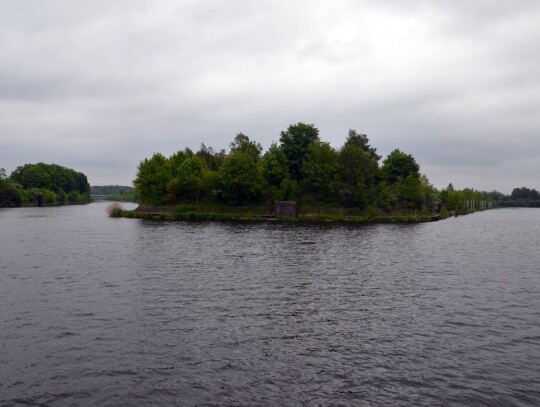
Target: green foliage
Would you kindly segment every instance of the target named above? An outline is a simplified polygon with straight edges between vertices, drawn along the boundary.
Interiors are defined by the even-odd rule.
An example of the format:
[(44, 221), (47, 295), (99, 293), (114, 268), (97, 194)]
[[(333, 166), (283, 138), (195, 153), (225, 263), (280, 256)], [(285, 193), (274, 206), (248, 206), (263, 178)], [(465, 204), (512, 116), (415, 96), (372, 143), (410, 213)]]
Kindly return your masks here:
[(239, 151), (234, 153), (225, 160), (219, 171), (219, 178), (222, 190), (223, 197), (231, 204), (239, 204), (253, 202), (257, 201), (262, 191), (263, 183), (263, 178), (259, 168), (253, 158), (246, 153)]
[(437, 212), (441, 204), (441, 195), (439, 191), (430, 183), (426, 175), (422, 175), (420, 178), (421, 188), (422, 186), (423, 202), (423, 208), (426, 212), (433, 213)]
[(394, 188), (390, 185), (389, 185), (384, 181), (378, 185), (377, 190), (377, 194), (376, 203), (378, 207), (387, 212), (390, 212), (394, 207), (398, 201), (398, 197)]
[(524, 187), (514, 188), (509, 196), (497, 191), (482, 192), (482, 194), (492, 200), (493, 204), (502, 207), (540, 207), (540, 193), (534, 189)]
[(68, 193), (72, 191), (77, 191), (84, 195), (90, 193), (90, 186), (86, 176), (79, 172), (54, 164), (49, 164), (39, 163), (37, 164), (27, 164), (17, 167), (10, 177), (12, 180), (22, 185), (24, 189), (35, 188), (44, 188), (58, 193), (61, 191)]
[(376, 181), (379, 174), (379, 169), (377, 161), (373, 156), (369, 149), (367, 150), (360, 143), (352, 142), (347, 142), (339, 152), (339, 159), (340, 173), (343, 186), (342, 191), (344, 202), (346, 206), (352, 206), (365, 207), (370, 200), (372, 187)]
[(57, 194), (56, 193), (52, 191), (47, 189), (43, 189), (42, 192), (44, 205), (47, 206), (54, 206), (58, 204), (57, 198)]
[(371, 219), (381, 216), (388, 220), (388, 214), (397, 215), (400, 220), (425, 218), (444, 209), (448, 212), (454, 210), (452, 204), (462, 210), (469, 196), (477, 196), (475, 191), (455, 191), (451, 188), (439, 192), (420, 171), (420, 167), (412, 155), (396, 150), (392, 151), (379, 167), (380, 157), (366, 135), (350, 130), (344, 144), (338, 152), (328, 143), (319, 141), (319, 131), (313, 125), (298, 123), (289, 126), (280, 136), (280, 144), (273, 143), (261, 158), (262, 146), (240, 132), (230, 144), (231, 155), (227, 156), (223, 150), (219, 153), (203, 144), (196, 154), (186, 148), (167, 158), (157, 153), (139, 164), (137, 176), (134, 183), (140, 194), (140, 202), (147, 206), (168, 204), (172, 207), (182, 208), (196, 206), (195, 210), (180, 209), (173, 213), (184, 219), (206, 211), (200, 205), (218, 204), (239, 209), (243, 204), (251, 206), (264, 201), (266, 211), (275, 200), (297, 200), (299, 208), (323, 210), (330, 208), (354, 212), (354, 216), (364, 216)]
[(24, 189), (31, 188), (42, 188), (51, 189), (52, 183), (51, 176), (45, 168), (45, 164), (41, 163), (36, 164), (26, 164), (26, 165), (17, 167), (15, 171), (12, 173), (10, 178), (14, 181), (22, 185)]
[(405, 179), (400, 181), (398, 191), (400, 200), (406, 208), (413, 210), (422, 208), (424, 199), (422, 185), (419, 178), (413, 174), (409, 174)]
[(132, 187), (128, 186), (110, 185), (104, 186), (91, 186), (91, 195), (106, 195), (106, 199), (110, 201), (127, 202), (138, 202), (138, 194), (136, 189)]
[(297, 124), (289, 126), (286, 131), (281, 131), (280, 140), (282, 149), (289, 162), (289, 171), (292, 179), (299, 181), (302, 176), (302, 168), (306, 154), (307, 155), (309, 145), (315, 142), (319, 142), (319, 130), (311, 124), (297, 123)]
[(172, 176), (177, 178), (178, 174), (178, 170), (180, 166), (183, 162), (185, 160), (189, 157), (193, 157), (193, 154), (189, 154), (184, 151), (178, 151), (169, 157), (169, 163), (170, 161)]
[(510, 196), (511, 200), (527, 200), (536, 201), (540, 200), (540, 193), (534, 189), (530, 189), (525, 187), (520, 187), (522, 188), (514, 188)]
[(167, 187), (172, 177), (172, 170), (169, 160), (159, 153), (155, 153), (150, 159), (146, 159), (140, 162), (136, 178), (133, 183), (140, 193), (141, 203), (148, 205), (163, 205), (166, 203)]
[[(201, 144), (200, 150), (196, 154), (196, 156), (206, 163), (207, 168), (213, 171), (217, 171), (221, 166), (224, 160), (225, 156), (225, 152), (221, 151), (220, 153), (216, 153), (212, 147), (206, 147), (205, 144)], [(185, 151), (189, 151), (187, 148)]]
[(412, 155), (401, 152), (398, 148), (391, 152), (383, 162), (382, 173), (384, 180), (389, 184), (394, 184), (405, 179), (410, 176), (417, 178), (420, 178), (420, 167)]
[(263, 156), (260, 161), (260, 166), (266, 186), (266, 192), (265, 194), (267, 201), (272, 202), (278, 200), (292, 200), (296, 199), (298, 191), (298, 186), (297, 182), (289, 178), (289, 164), (286, 156), (282, 148), (275, 143), (272, 143), (268, 151)]
[(356, 130), (350, 129), (346, 142), (345, 141), (344, 147), (350, 147), (354, 146), (359, 148), (363, 150), (372, 160), (377, 162), (382, 157), (377, 154), (377, 149), (369, 145), (369, 140), (367, 135), (358, 133)]
[(249, 155), (257, 162), (261, 155), (263, 149), (261, 144), (255, 142), (250, 140), (248, 136), (247, 136), (242, 133), (238, 133), (233, 142), (230, 144), (231, 154), (237, 152), (243, 152)]
[(68, 200), (69, 204), (78, 204), (82, 203), (82, 199), (81, 194), (77, 191), (71, 191), (68, 195)]
[(264, 178), (268, 185), (279, 186), (284, 180), (288, 178), (288, 167), (289, 167), (287, 158), (281, 148), (279, 148), (274, 142), (262, 158), (261, 166)]
[(278, 186), (271, 185), (266, 187), (266, 197), (269, 202), (280, 201), (292, 201), (297, 199), (298, 195), (298, 183), (294, 180), (287, 178), (282, 181), (280, 185)]
[(112, 194), (121, 192), (125, 190), (132, 190), (133, 188), (128, 186), (110, 185), (96, 186), (98, 185), (92, 185), (90, 188), (90, 193), (93, 195), (110, 195)]
[(178, 168), (178, 177), (183, 178), (190, 176), (201, 177), (204, 169), (206, 168), (206, 162), (201, 158), (197, 156), (193, 156), (185, 159)]
[(58, 204), (63, 205), (67, 204), (69, 203), (68, 198), (68, 194), (62, 189), (57, 192), (57, 196)]
[(71, 203), (69, 199), (69, 194), (77, 194), (78, 198), (76, 203), (87, 203), (91, 201), (90, 194), (90, 186), (85, 175), (82, 173), (54, 164), (36, 163), (38, 164), (27, 164), (18, 167), (11, 174), (9, 179), (3, 180), (12, 184), (12, 185), (4, 189), (5, 198), (0, 193), (0, 201), (7, 202), (11, 202), (9, 206), (38, 205), (39, 196), (41, 196), (45, 205), (61, 205)]
[(72, 173), (65, 171), (59, 170), (58, 168), (53, 173), (51, 177), (51, 181), (54, 190), (58, 192), (61, 190), (65, 192), (69, 192), (77, 189), (76, 181)]
[(24, 201), (24, 194), (22, 189), (12, 182), (4, 178), (0, 180), (0, 207), (18, 207), (22, 205)]
[(26, 197), (26, 203), (31, 206), (37, 206), (38, 204), (38, 198), (41, 194), (42, 196), (42, 191), (39, 189), (35, 188), (31, 188), (23, 191)]
[[(167, 186), (167, 191), (169, 194), (168, 202), (175, 202), (180, 199), (189, 200), (194, 200), (198, 201), (200, 193), (204, 186), (203, 177), (206, 167), (206, 162), (198, 156), (193, 156), (185, 159), (178, 168), (177, 173), (177, 177), (172, 179)], [(174, 200), (172, 199), (171, 194), (174, 194)]]
[(439, 195), (439, 201), (441, 208), (441, 213), (444, 209), (451, 211), (455, 214), (464, 214), (472, 210), (481, 210), (481, 202), (487, 203), (489, 202), (493, 202), (491, 198), (488, 194), (468, 188), (462, 190), (450, 189), (448, 188), (441, 191)]
[(313, 192), (317, 199), (329, 199), (338, 194), (340, 185), (339, 182), (339, 168), (338, 153), (331, 147), (329, 143), (323, 142), (314, 142), (309, 145), (305, 159), (302, 168), (302, 173), (304, 180), (303, 184), (307, 192)]

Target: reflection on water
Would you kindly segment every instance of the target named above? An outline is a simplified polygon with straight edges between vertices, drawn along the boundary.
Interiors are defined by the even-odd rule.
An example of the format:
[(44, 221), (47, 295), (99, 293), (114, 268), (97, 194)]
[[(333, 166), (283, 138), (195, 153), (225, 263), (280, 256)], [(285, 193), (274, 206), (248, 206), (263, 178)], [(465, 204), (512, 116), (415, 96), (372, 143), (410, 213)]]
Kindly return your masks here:
[(270, 405), (499, 405), (532, 406), (540, 404), (540, 272), (540, 210), (496, 210), (429, 224), (352, 226), (225, 223), (164, 223), (107, 218), (104, 202), (85, 206), (0, 210), (0, 405), (232, 405), (239, 406)]

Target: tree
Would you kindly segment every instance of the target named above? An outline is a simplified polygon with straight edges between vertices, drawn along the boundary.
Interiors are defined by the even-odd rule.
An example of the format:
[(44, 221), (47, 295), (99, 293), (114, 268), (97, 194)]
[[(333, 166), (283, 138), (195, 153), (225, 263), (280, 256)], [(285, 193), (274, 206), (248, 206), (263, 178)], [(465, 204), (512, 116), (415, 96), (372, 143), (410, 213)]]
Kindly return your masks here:
[(338, 153), (326, 142), (314, 142), (309, 145), (302, 169), (302, 173), (304, 177), (304, 183), (309, 191), (314, 192), (317, 198), (323, 198), (327, 199), (337, 194), (339, 187), (339, 168)]
[(287, 158), (283, 150), (274, 143), (273, 142), (268, 151), (264, 155), (261, 160), (262, 173), (265, 180), (268, 185), (277, 187), (280, 186), (283, 181), (288, 178), (288, 169), (289, 167)]
[(71, 171), (66, 168), (58, 166), (53, 164), (51, 167), (51, 177), (52, 189), (57, 192), (64, 191), (68, 193), (72, 191), (77, 189), (77, 186), (74, 175), (74, 171)]
[(534, 189), (530, 189), (526, 187), (523, 187), (519, 188), (514, 188), (511, 194), (511, 199), (514, 200), (540, 200), (540, 193)]
[(172, 178), (172, 171), (170, 163), (161, 153), (155, 153), (150, 159), (146, 159), (140, 162), (136, 178), (133, 183), (138, 190), (140, 194), (141, 203), (152, 205), (162, 205), (166, 203), (167, 199), (167, 186)]
[(376, 153), (376, 148), (369, 146), (369, 140), (367, 135), (358, 133), (355, 129), (349, 129), (349, 133), (346, 141), (344, 147), (353, 146), (359, 147), (364, 151), (375, 161), (380, 161), (381, 156)]
[(422, 188), (423, 196), (423, 209), (432, 213), (437, 211), (440, 209), (441, 199), (441, 194), (430, 182), (426, 175), (421, 175), (420, 181)]
[(24, 195), (22, 190), (16, 185), (11, 182), (12, 181), (5, 179), (0, 179), (0, 207), (16, 207), (21, 206), (24, 200)]
[(6, 170), (4, 168), (0, 168), (0, 180), (3, 180), (7, 178)]
[(399, 190), (399, 198), (401, 202), (406, 208), (411, 209), (422, 209), (424, 198), (422, 186), (420, 178), (410, 173), (407, 177), (400, 182), (398, 190)]
[(219, 171), (219, 178), (224, 198), (231, 204), (241, 204), (256, 201), (259, 197), (261, 193), (263, 184), (263, 179), (260, 170), (255, 161), (249, 154), (239, 151), (230, 155), (224, 162)]
[(206, 168), (206, 162), (197, 156), (193, 156), (184, 160), (178, 169), (178, 177), (174, 179), (178, 182), (176, 193), (178, 196), (189, 200), (195, 200), (198, 202), (201, 191), (203, 187), (203, 173)]
[(391, 185), (403, 180), (410, 176), (417, 178), (420, 178), (420, 167), (412, 155), (406, 154), (397, 149), (391, 152), (383, 162), (382, 171), (383, 177), (386, 182)]
[(77, 172), (71, 169), (54, 164), (36, 163), (38, 164), (27, 164), (17, 167), (15, 171), (11, 174), (10, 178), (21, 185), (26, 189), (36, 188), (43, 189), (47, 189), (59, 193), (63, 191), (68, 193), (74, 190), (78, 192), (84, 197), (83, 202), (90, 202), (90, 186), (86, 177), (83, 173)]
[(206, 147), (204, 143), (201, 143), (201, 146), (199, 150), (195, 155), (203, 160), (206, 164), (207, 168), (213, 171), (217, 171), (223, 163), (224, 158), (223, 154), (216, 153), (212, 147)]
[(177, 151), (177, 152), (171, 155), (168, 159), (170, 163), (173, 177), (177, 177), (178, 175), (178, 169), (182, 163), (187, 158), (191, 156), (184, 151)]
[(255, 142), (250, 140), (248, 136), (247, 136), (242, 133), (238, 133), (233, 142), (230, 143), (231, 154), (232, 153), (239, 151), (243, 152), (249, 155), (257, 162), (261, 155), (263, 149), (261, 144)]
[(77, 204), (82, 203), (82, 199), (81, 194), (77, 191), (70, 191), (68, 195), (68, 203), (73, 204)]
[(289, 171), (293, 179), (299, 181), (303, 175), (301, 169), (310, 144), (315, 142), (319, 142), (319, 130), (311, 124), (297, 123), (297, 124), (289, 126), (286, 131), (282, 131), (280, 138), (281, 146), (289, 162)]
[(357, 206), (362, 207), (367, 204), (369, 187), (376, 182), (379, 171), (377, 160), (367, 151), (361, 146), (356, 143), (345, 143), (339, 153), (340, 172), (343, 185), (343, 195), (346, 206)]
[(51, 175), (48, 173), (46, 165), (42, 163), (36, 164), (27, 164), (17, 167), (9, 177), (14, 181), (22, 185), (24, 189), (31, 188), (40, 188), (51, 189), (52, 185)]

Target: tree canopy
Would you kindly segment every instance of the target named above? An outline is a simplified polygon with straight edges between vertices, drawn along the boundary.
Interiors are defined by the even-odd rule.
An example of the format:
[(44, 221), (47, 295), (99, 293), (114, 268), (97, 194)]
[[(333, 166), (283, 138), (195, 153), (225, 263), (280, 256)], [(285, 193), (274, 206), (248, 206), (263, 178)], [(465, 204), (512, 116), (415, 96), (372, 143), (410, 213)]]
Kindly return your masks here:
[(247, 153), (242, 151), (234, 151), (221, 167), (219, 173), (219, 179), (221, 184), (223, 197), (231, 204), (242, 204), (257, 200), (262, 192), (263, 182), (262, 174), (253, 157)]
[(286, 131), (282, 131), (280, 137), (281, 147), (289, 163), (289, 170), (291, 177), (297, 181), (301, 179), (302, 175), (301, 169), (310, 144), (320, 141), (319, 138), (319, 130), (311, 124), (297, 123), (288, 127)]
[(36, 163), (38, 164), (27, 164), (17, 167), (7, 179), (5, 170), (0, 171), (0, 206), (12, 206), (37, 205), (39, 196), (43, 197), (45, 204), (50, 205), (87, 203), (91, 201), (90, 194), (90, 187), (86, 175), (69, 168), (54, 164)]
[(395, 149), (389, 154), (383, 162), (382, 173), (385, 180), (388, 184), (393, 184), (406, 179), (409, 177), (420, 178), (420, 167), (412, 155), (404, 153), (398, 149)]
[(250, 140), (248, 136), (247, 136), (242, 133), (238, 133), (234, 140), (230, 145), (231, 153), (238, 152), (243, 152), (249, 155), (256, 161), (258, 161), (261, 155), (263, 148), (260, 144)]
[[(313, 125), (299, 122), (280, 132), (279, 143), (273, 142), (264, 155), (261, 144), (238, 132), (229, 145), (230, 151), (217, 151), (203, 144), (197, 154), (186, 148), (166, 157), (159, 153), (140, 162), (134, 184), (140, 195), (141, 204), (149, 206), (194, 203), (202, 204), (213, 203), (232, 205), (270, 205), (276, 200), (295, 200), (300, 205), (312, 205), (372, 212), (419, 211), (431, 213), (440, 209), (443, 204), (453, 205), (452, 191), (438, 191), (420, 171), (420, 166), (412, 155), (397, 149), (393, 150), (380, 165), (381, 157), (366, 135), (350, 129), (341, 148), (336, 149), (331, 144), (320, 139), (318, 129)], [(466, 204), (460, 198), (459, 205)]]
[(164, 205), (167, 201), (167, 186), (172, 178), (172, 170), (171, 161), (160, 153), (154, 153), (150, 159), (145, 159), (139, 164), (136, 178), (133, 183), (140, 193), (141, 201), (143, 204), (154, 205)]

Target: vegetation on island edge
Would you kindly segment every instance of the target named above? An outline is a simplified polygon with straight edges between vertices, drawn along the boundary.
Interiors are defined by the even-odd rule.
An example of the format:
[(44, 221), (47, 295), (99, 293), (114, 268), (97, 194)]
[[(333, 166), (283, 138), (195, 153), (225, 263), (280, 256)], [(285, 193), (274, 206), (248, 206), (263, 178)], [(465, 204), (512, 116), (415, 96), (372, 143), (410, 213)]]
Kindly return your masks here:
[(36, 206), (41, 205), (48, 206), (72, 204), (83, 204), (91, 202), (90, 187), (86, 175), (80, 172), (54, 164), (36, 163), (38, 164), (27, 164), (17, 167), (8, 178), (4, 169), (0, 168), (0, 207)]
[(492, 198), (486, 194), (470, 189), (458, 191), (451, 187), (438, 191), (420, 171), (420, 167), (413, 156), (398, 149), (394, 150), (382, 161), (366, 135), (351, 129), (342, 147), (337, 149), (319, 138), (319, 130), (311, 124), (296, 123), (280, 133), (279, 144), (274, 142), (264, 154), (262, 146), (240, 132), (230, 144), (230, 151), (217, 151), (202, 144), (198, 153), (186, 148), (166, 157), (158, 152), (140, 162), (134, 183), (139, 195), (141, 206), (159, 217), (190, 218), (205, 218), (240, 217), (259, 218), (270, 211), (275, 201), (296, 201), (300, 218), (378, 219), (396, 217), (413, 220), (431, 219), (434, 213), (447, 217), (451, 212), (464, 213), (473, 209), (487, 208)]

